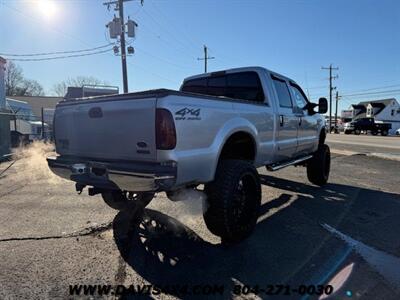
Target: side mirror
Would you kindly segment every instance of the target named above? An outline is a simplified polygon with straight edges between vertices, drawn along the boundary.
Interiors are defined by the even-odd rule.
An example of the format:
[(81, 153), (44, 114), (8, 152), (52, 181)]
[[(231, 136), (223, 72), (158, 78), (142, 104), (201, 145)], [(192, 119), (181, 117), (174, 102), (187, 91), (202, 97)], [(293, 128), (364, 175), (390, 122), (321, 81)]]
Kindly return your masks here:
[(328, 110), (328, 102), (326, 98), (320, 98), (318, 104), (318, 113), (323, 114), (325, 114)]
[(316, 112), (314, 110), (317, 105), (318, 107), (318, 104), (310, 102), (306, 102), (308, 103), (303, 107), (303, 110), (307, 110), (308, 114), (310, 115), (314, 115)]

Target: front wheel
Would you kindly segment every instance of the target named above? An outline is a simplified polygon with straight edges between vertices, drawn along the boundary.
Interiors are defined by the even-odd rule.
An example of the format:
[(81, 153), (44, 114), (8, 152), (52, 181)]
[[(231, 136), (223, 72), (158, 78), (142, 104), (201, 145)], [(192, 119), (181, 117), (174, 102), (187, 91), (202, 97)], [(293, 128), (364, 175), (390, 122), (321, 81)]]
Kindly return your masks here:
[(240, 160), (224, 160), (219, 163), (216, 173), (214, 181), (205, 186), (205, 191), (208, 197), (208, 207), (203, 215), (207, 228), (214, 234), (221, 237), (223, 243), (234, 243), (243, 240), (251, 234), (255, 227), (258, 217), (261, 200), (261, 186), (258, 173), (256, 169), (251, 163)]
[(324, 145), (319, 146), (318, 150), (314, 154), (312, 158), (307, 162), (307, 176), (310, 182), (315, 184), (321, 186), (327, 183), (329, 177), (330, 169), (330, 163), (331, 159), (330, 154), (330, 150), (328, 145), (324, 144)]
[(138, 205), (139, 205), (143, 208), (147, 206), (154, 197), (154, 193), (150, 192), (134, 193), (130, 192), (126, 192), (119, 190), (113, 191), (102, 192), (102, 197), (106, 204), (112, 208), (121, 211), (128, 210)]

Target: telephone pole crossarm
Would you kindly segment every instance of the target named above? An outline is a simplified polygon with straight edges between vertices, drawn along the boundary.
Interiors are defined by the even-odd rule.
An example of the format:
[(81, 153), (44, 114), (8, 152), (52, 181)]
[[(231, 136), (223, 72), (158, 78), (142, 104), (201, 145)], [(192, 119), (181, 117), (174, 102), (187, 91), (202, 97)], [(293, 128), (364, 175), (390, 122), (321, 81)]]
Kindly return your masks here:
[(204, 68), (204, 72), (207, 73), (207, 68), (208, 64), (207, 64), (209, 59), (215, 59), (215, 57), (209, 56), (208, 53), (208, 48), (205, 44), (204, 47), (204, 58), (197, 58), (197, 60), (204, 60), (205, 63)]

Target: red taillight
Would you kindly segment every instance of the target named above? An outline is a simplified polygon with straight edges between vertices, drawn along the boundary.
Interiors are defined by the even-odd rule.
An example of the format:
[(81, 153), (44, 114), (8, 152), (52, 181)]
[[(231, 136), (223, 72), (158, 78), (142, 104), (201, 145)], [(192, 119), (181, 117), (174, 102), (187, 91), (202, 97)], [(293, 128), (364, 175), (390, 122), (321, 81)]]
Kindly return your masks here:
[(156, 145), (157, 149), (164, 150), (170, 150), (175, 148), (176, 144), (176, 133), (174, 121), (171, 112), (166, 109), (158, 108), (156, 111)]

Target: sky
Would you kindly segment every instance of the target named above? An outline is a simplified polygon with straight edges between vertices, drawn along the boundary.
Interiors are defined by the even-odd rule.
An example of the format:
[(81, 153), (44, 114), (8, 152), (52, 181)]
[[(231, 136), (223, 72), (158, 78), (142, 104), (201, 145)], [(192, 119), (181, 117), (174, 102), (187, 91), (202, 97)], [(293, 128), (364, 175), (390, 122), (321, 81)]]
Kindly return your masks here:
[[(209, 71), (246, 66), (262, 66), (292, 78), (300, 84), (313, 101), (329, 95), (328, 71), (320, 68), (332, 64), (340, 69), (333, 73), (339, 77), (333, 81), (340, 95), (339, 109), (347, 109), (350, 104), (365, 100), (397, 97), (400, 101), (400, 1), (394, 0), (330, 0), (287, 1), (249, 0), (145, 0), (143, 8), (138, 0), (125, 2), (125, 15), (136, 21), (139, 25), (136, 39), (128, 41), (135, 49), (135, 54), (128, 58), (129, 92), (163, 87), (177, 89), (185, 77), (203, 72), (204, 64), (196, 58), (203, 56), (203, 44), (209, 46), (209, 54), (216, 58), (209, 61)], [(106, 8), (100, 0), (0, 0), (0, 53), (19, 54), (77, 50), (100, 46), (116, 40), (110, 40), (105, 25), (112, 19), (115, 12)], [(104, 54), (59, 60), (35, 62), (18, 62), (27, 78), (34, 79), (43, 85), (47, 94), (52, 94), (53, 85), (65, 79), (83, 75), (96, 77), (122, 89), (121, 58), (110, 52)], [(40, 1), (53, 3), (39, 5)]]

